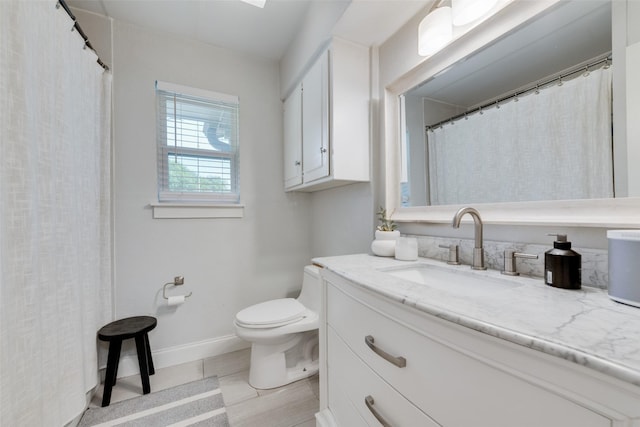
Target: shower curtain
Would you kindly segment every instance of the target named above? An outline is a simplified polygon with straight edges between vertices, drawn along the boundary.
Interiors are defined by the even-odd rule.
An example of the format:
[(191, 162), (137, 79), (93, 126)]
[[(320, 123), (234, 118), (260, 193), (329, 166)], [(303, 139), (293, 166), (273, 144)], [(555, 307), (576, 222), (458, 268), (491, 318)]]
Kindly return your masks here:
[(611, 113), (611, 68), (602, 68), (590, 72), (589, 76), (581, 76), (528, 94), (509, 101), (497, 108), (493, 107), (433, 130), (427, 131), (430, 199), (432, 205), (492, 202), (604, 198), (613, 197), (613, 175)]
[(0, 426), (62, 426), (79, 416), (86, 406), (86, 393), (98, 384), (96, 331), (111, 318), (110, 140), (111, 78), (96, 62), (97, 56), (89, 49), (83, 49), (84, 41), (76, 31), (72, 31), (73, 22), (63, 8), (56, 9), (56, 0), (22, 1), (0, 1), (0, 211)]

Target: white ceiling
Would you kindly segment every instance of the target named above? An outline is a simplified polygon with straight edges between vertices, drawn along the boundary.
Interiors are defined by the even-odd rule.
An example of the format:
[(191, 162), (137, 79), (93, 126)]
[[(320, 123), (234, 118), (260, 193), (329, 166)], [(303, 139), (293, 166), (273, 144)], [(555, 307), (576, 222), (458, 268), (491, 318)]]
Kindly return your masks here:
[(148, 28), (166, 31), (229, 49), (279, 60), (299, 30), (311, 3), (315, 1), (328, 1), (344, 3), (346, 11), (335, 27), (333, 34), (370, 46), (381, 44), (426, 5), (431, 4), (432, 0), (268, 0), (262, 9), (238, 0), (65, 0), (69, 6), (89, 11)]
[(380, 46), (400, 28), (419, 12), (430, 7), (434, 4), (437, 0), (353, 0), (333, 29), (332, 34), (367, 46)]

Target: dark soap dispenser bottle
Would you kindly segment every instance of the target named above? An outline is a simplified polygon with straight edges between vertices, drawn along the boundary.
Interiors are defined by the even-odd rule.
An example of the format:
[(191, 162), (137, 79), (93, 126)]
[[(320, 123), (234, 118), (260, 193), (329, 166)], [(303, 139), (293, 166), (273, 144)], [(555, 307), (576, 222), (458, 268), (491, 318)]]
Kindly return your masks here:
[(575, 251), (571, 249), (571, 242), (567, 241), (567, 236), (560, 234), (548, 234), (557, 237), (553, 244), (554, 248), (545, 252), (545, 283), (554, 287), (568, 289), (581, 289), (581, 255)]

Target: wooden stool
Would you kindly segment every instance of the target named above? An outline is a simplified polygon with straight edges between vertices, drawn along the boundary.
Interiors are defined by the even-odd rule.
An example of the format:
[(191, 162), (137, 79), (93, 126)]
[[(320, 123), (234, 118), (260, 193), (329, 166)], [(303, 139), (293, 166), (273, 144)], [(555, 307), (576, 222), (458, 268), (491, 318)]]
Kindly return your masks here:
[(147, 316), (136, 316), (117, 320), (102, 327), (98, 332), (98, 338), (102, 341), (109, 341), (109, 346), (108, 357), (103, 396), (102, 403), (102, 407), (108, 406), (110, 403), (112, 388), (116, 381), (118, 367), (122, 343), (123, 340), (133, 338), (135, 339), (137, 353), (143, 390), (143, 394), (150, 393), (149, 375), (155, 374), (148, 337), (148, 332), (154, 329), (157, 325), (157, 321), (155, 317)]

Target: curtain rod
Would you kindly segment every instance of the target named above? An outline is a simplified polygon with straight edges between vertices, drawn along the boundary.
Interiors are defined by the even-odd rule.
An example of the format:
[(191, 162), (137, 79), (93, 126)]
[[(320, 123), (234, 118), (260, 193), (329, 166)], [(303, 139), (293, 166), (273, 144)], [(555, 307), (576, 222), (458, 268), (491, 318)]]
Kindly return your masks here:
[[(75, 17), (66, 3), (65, 0), (58, 0), (56, 5), (56, 9), (62, 6), (74, 23), (74, 28), (82, 37), (84, 40), (86, 48), (87, 47), (94, 51), (98, 55), (96, 51), (91, 44), (87, 36), (82, 29), (77, 21), (76, 17)], [(98, 57), (97, 62), (103, 69), (108, 71), (109, 67)]]
[(493, 100), (471, 110), (466, 112), (441, 121), (434, 124), (425, 126), (425, 132), (439, 127), (447, 123), (456, 121), (467, 116), (481, 111), (487, 108), (498, 106), (502, 103), (533, 91), (537, 91), (554, 83), (560, 82), (564, 79), (580, 72), (588, 72), (592, 68), (604, 63), (608, 67), (612, 62), (611, 52), (596, 59), (591, 60), (576, 66), (558, 74), (553, 77), (539, 81), (535, 84), (524, 89), (516, 90), (513, 94)]

